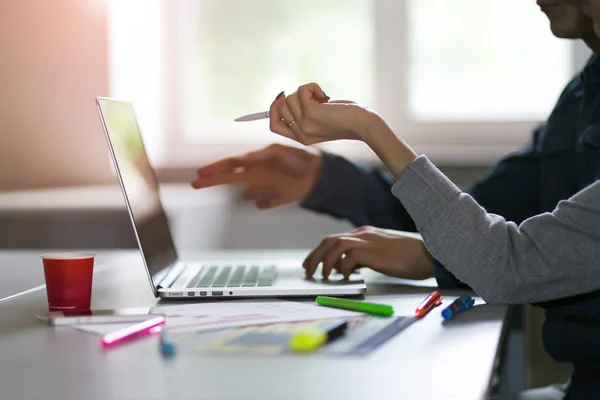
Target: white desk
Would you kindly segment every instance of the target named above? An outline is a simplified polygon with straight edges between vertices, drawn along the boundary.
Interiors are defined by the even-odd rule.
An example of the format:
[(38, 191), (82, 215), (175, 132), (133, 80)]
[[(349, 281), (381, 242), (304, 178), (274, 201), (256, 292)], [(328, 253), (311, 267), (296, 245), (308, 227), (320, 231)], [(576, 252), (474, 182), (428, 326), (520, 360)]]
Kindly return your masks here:
[[(366, 358), (310, 356), (267, 357), (199, 355), (186, 346), (180, 346), (177, 357), (167, 361), (160, 357), (157, 337), (146, 338), (105, 352), (99, 347), (99, 337), (67, 328), (49, 328), (35, 320), (35, 314), (47, 310), (45, 290), (38, 290), (0, 303), (0, 387), (4, 399), (338, 399), (457, 399), (464, 400), (485, 398), (503, 336), (507, 307), (482, 305), (460, 315), (452, 323), (443, 325), (439, 309), (406, 329)], [(108, 260), (94, 277), (93, 308), (127, 307), (150, 305), (157, 302), (151, 292), (137, 251), (99, 253), (99, 258)], [(431, 288), (405, 285), (373, 273), (367, 273), (368, 298), (394, 304), (398, 314), (411, 314)], [(30, 270), (29, 279), (43, 279), (38, 252), (0, 252), (0, 261), (12, 259), (11, 266)], [(281, 257), (296, 257), (306, 253), (281, 252)], [(446, 305), (454, 298), (446, 296)], [(17, 266), (15, 261), (19, 258), (23, 264)]]

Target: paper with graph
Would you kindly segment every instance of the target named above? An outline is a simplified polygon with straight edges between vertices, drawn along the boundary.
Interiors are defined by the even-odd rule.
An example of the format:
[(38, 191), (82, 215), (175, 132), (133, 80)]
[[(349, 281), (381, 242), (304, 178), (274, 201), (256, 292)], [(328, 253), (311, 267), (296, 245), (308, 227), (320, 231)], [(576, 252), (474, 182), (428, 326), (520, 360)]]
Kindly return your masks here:
[[(154, 308), (153, 313), (163, 313), (166, 317), (166, 324), (170, 331), (174, 333), (196, 331), (206, 331), (247, 326), (335, 318), (362, 315), (356, 312), (319, 306), (312, 303), (304, 303), (276, 300), (251, 300), (223, 301), (207, 303), (190, 303), (178, 305), (158, 306)], [(75, 329), (102, 335), (131, 324), (110, 324), (110, 326), (99, 324), (93, 325), (78, 325)]]

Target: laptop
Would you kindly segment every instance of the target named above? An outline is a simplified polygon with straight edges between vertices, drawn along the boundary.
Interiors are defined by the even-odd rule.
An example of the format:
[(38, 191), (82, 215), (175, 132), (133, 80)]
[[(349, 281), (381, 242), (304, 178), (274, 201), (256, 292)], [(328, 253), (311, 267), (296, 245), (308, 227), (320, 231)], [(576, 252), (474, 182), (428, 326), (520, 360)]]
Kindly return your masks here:
[(356, 296), (366, 293), (366, 286), (360, 272), (354, 272), (347, 281), (339, 274), (333, 274), (327, 279), (306, 279), (300, 261), (291, 262), (277, 259), (275, 253), (270, 257), (267, 251), (258, 259), (241, 259), (232, 255), (232, 259), (180, 260), (174, 244), (167, 217), (162, 205), (157, 177), (147, 155), (133, 105), (128, 102), (99, 96), (96, 101), (111, 156), (118, 178), (151, 286), (155, 297), (174, 299), (197, 299), (234, 298), (306, 296), (328, 295), (333, 296)]

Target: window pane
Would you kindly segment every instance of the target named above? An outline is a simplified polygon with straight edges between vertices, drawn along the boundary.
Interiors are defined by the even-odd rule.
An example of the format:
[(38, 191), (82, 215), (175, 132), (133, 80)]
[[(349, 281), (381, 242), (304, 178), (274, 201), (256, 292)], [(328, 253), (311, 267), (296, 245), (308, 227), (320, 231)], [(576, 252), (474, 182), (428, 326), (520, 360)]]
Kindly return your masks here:
[(375, 0), (304, 0), (299, 2), (275, 0), (206, 0), (197, 3), (194, 26), (195, 36), (192, 43), (197, 55), (180, 81), (183, 86), (183, 116), (185, 134), (191, 139), (215, 141), (214, 133), (218, 133), (217, 141), (242, 141), (263, 140), (274, 137), (268, 131), (266, 122), (232, 123), (233, 118), (246, 114), (266, 110), (280, 91), (293, 92), (301, 84), (313, 81), (320, 83), (329, 95), (335, 98), (359, 99), (368, 104), (374, 104), (374, 25), (372, 8)]
[(572, 72), (569, 41), (556, 39), (552, 36), (547, 19), (533, 1), (513, 0), (462, 0), (458, 1), (438, 0), (409, 0), (409, 52), (408, 95), (409, 113), (412, 118), (423, 121), (488, 120), (540, 120), (547, 116)]

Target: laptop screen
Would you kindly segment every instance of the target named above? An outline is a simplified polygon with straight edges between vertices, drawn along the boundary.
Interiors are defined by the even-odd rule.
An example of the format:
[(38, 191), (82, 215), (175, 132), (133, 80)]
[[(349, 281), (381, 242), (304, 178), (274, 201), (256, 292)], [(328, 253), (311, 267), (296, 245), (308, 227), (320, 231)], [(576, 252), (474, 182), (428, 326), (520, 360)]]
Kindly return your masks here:
[(134, 111), (133, 106), (129, 103), (112, 99), (98, 98), (98, 105), (103, 123), (115, 169), (119, 177), (127, 205), (141, 251), (155, 292), (157, 284), (157, 275), (177, 260), (177, 254), (170, 231), (167, 218), (160, 200), (158, 182), (155, 172), (148, 158)]

